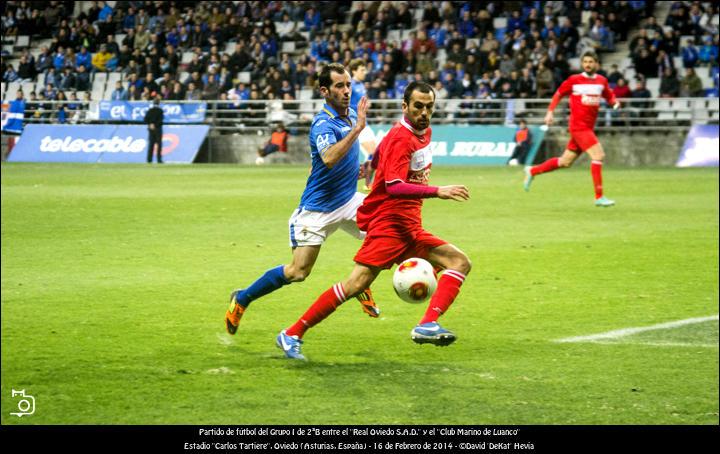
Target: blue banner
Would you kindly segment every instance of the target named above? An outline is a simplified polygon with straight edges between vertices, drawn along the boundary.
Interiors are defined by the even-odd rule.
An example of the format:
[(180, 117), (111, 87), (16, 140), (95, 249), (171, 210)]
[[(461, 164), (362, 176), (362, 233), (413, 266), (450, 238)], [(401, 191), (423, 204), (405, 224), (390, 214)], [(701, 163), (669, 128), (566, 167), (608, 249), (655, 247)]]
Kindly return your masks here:
[[(139, 101), (101, 101), (99, 104), (99, 119), (108, 121), (142, 122), (147, 111), (151, 106), (151, 102)], [(203, 102), (199, 103), (185, 103), (161, 102), (160, 106), (163, 110), (164, 114), (164, 123), (200, 123), (204, 121), (207, 108), (207, 104)]]
[(719, 151), (719, 137), (720, 127), (717, 125), (695, 125), (690, 129), (677, 163), (676, 167), (718, 167), (720, 162)]
[[(439, 125), (432, 127), (432, 139), (431, 146), (433, 157), (433, 164), (448, 165), (506, 165), (512, 155), (516, 145), (515, 140), (515, 133), (518, 128), (506, 126), (492, 126), (478, 125), (456, 126)], [(532, 135), (532, 145), (526, 157), (526, 163), (531, 164), (543, 140), (547, 128), (539, 126), (528, 126)], [(392, 126), (386, 125), (370, 125), (376, 135), (377, 144), (379, 143)]]
[(25, 100), (15, 100), (8, 103), (2, 102), (1, 130), (4, 132), (21, 133), (23, 129), (23, 121), (25, 109)]
[[(55, 125), (29, 124), (26, 128), (8, 157), (8, 161), (21, 162), (74, 162), (97, 163), (145, 163), (148, 149), (148, 131), (145, 126), (125, 125)], [(209, 131), (209, 125), (194, 125), (190, 126), (163, 126), (162, 160), (167, 163), (192, 163)]]

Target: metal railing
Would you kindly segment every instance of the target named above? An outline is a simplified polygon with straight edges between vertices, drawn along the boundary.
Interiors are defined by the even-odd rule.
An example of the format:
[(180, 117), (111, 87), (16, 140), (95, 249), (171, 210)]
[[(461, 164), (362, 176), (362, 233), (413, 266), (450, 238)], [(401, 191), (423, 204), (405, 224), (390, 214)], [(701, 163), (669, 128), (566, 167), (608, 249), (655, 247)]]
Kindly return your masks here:
[[(615, 112), (607, 106), (601, 106), (596, 127), (599, 130), (634, 130), (653, 131), (683, 129), (695, 124), (718, 124), (719, 113), (718, 98), (648, 98), (644, 99), (621, 99), (622, 108)], [(248, 100), (237, 103), (223, 100), (207, 102), (207, 110), (204, 124), (209, 124), (214, 132), (222, 134), (233, 133), (254, 133), (258, 131), (267, 131), (271, 123), (282, 122), (296, 133), (308, 132), (313, 117), (325, 102), (320, 99), (294, 101), (264, 100)], [(456, 125), (514, 125), (522, 118), (529, 124), (542, 124), (550, 99), (439, 99), (433, 118), (433, 125), (449, 124)], [(59, 123), (61, 106), (65, 109), (65, 124), (76, 124), (119, 123), (99, 119), (98, 101), (47, 101), (31, 102), (26, 102), (25, 123)], [(368, 115), (368, 124), (388, 124), (397, 121), (402, 115), (401, 100), (373, 100)], [(557, 107), (554, 125), (560, 127), (567, 126), (569, 112), (566, 100)], [(195, 103), (198, 101), (172, 101), (172, 103)]]

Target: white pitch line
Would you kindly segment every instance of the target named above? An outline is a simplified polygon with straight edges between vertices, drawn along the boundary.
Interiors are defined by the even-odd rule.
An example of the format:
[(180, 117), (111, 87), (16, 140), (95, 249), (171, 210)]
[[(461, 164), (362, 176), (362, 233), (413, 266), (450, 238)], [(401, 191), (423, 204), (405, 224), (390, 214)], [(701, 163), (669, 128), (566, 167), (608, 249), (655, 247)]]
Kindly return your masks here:
[(692, 318), (663, 323), (645, 327), (635, 327), (616, 330), (591, 335), (572, 337), (556, 340), (555, 342), (563, 343), (576, 342), (592, 342), (607, 339), (614, 339), (642, 332), (656, 330), (669, 329), (691, 324), (700, 323), (719, 319), (719, 315), (717, 314), (711, 316)]

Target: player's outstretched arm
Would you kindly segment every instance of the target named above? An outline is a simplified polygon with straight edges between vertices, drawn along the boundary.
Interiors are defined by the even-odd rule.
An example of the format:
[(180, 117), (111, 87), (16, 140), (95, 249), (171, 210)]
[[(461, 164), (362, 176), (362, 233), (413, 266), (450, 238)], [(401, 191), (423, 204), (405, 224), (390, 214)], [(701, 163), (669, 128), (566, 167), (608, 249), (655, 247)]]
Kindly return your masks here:
[(356, 124), (348, 134), (347, 136), (330, 147), (323, 153), (322, 158), (323, 162), (328, 168), (332, 168), (336, 164), (345, 156), (359, 136), (361, 132), (366, 126), (366, 117), (369, 106), (369, 102), (366, 97), (362, 97), (358, 104), (357, 115), (358, 115)]
[(466, 186), (462, 185), (451, 185), (447, 186), (442, 186), (438, 187), (437, 197), (441, 199), (451, 199), (457, 201), (464, 201), (469, 199), (469, 192)]

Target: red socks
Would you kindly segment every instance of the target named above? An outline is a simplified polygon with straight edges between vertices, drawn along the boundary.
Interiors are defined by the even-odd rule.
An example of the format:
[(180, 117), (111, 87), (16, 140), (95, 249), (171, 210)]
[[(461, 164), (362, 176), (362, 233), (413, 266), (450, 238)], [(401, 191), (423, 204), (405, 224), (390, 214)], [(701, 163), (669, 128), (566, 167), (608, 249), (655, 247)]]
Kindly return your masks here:
[(443, 273), (438, 282), (438, 286), (436, 291), (433, 295), (424, 317), (420, 320), (419, 324), (437, 321), (439, 316), (446, 312), (458, 294), (461, 286), (465, 279), (465, 275), (457, 271), (448, 269)]
[(310, 328), (316, 325), (333, 313), (346, 299), (344, 290), (341, 283), (337, 283), (318, 297), (318, 298), (296, 323), (286, 330), (286, 334), (290, 336), (296, 335), (301, 339), (309, 327)]
[(598, 199), (603, 196), (602, 177), (602, 170), (603, 162), (594, 160), (591, 163), (591, 172), (593, 180), (594, 187), (595, 193), (595, 198)]
[(560, 158), (556, 158), (552, 158), (547, 160), (541, 164), (531, 167), (530, 171), (531, 175), (536, 176), (536, 175), (548, 172), (555, 170), (559, 167), (558, 163)]

